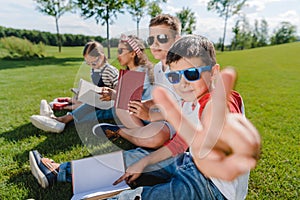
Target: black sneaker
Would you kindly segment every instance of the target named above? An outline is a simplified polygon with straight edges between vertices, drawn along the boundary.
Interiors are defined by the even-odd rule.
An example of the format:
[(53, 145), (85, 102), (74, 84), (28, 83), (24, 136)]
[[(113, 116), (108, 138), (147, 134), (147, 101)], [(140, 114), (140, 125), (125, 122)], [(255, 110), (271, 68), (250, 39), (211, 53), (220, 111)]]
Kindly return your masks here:
[(46, 158), (43, 158), (40, 153), (36, 150), (34, 150), (29, 152), (29, 159), (31, 171), (33, 175), (37, 180), (41, 187), (46, 188), (53, 185), (57, 180), (57, 173), (56, 169), (53, 165), (54, 162)]
[(106, 123), (101, 123), (96, 125), (95, 125), (92, 130), (92, 131), (94, 135), (99, 137), (103, 137), (103, 135), (106, 135), (108, 139), (115, 139), (119, 137), (118, 131), (119, 131), (121, 127), (125, 127), (122, 125), (117, 125)]

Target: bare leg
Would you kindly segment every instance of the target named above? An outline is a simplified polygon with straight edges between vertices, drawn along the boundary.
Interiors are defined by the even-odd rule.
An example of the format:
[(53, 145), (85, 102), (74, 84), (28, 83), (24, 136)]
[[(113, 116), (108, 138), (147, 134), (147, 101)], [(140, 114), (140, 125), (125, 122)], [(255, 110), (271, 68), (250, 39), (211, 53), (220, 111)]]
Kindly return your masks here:
[(65, 115), (60, 117), (53, 118), (56, 119), (58, 121), (66, 124), (73, 120), (73, 116), (68, 114)]

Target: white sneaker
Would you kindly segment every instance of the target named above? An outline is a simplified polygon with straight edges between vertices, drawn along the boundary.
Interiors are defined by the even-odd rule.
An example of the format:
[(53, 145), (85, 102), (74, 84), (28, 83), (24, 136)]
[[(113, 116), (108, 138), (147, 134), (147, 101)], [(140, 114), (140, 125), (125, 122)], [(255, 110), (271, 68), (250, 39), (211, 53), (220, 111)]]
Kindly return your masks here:
[(64, 130), (65, 126), (65, 123), (60, 122), (52, 118), (46, 116), (36, 115), (32, 115), (30, 118), (31, 121), (34, 126), (46, 132), (49, 132), (60, 133)]
[(53, 117), (54, 115), (53, 111), (50, 106), (47, 102), (46, 100), (41, 100), (40, 107), (40, 115), (43, 116), (49, 117)]

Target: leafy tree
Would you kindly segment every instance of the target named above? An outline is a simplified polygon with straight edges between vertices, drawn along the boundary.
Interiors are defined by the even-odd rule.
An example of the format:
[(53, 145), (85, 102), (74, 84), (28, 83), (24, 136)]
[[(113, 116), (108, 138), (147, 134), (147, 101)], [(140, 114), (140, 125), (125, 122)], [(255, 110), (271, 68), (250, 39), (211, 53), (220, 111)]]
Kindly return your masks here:
[(149, 1), (148, 4), (148, 15), (152, 18), (162, 13), (162, 10), (160, 6), (158, 5), (161, 3), (165, 3), (168, 1), (166, 0), (155, 0), (153, 1)]
[(252, 33), (251, 42), (251, 48), (254, 48), (258, 46), (258, 42), (260, 35), (259, 27), (259, 23), (257, 19), (255, 20), (254, 29)]
[(296, 31), (296, 26), (293, 25), (289, 22), (281, 22), (279, 26), (279, 28), (276, 28), (278, 29), (274, 31), (274, 35), (271, 38), (271, 43), (272, 45), (276, 44), (280, 44), (293, 42), (297, 40)]
[(231, 43), (231, 49), (241, 49), (239, 50), (247, 49), (251, 47), (252, 39), (253, 35), (251, 31), (251, 28), (247, 19), (244, 15), (242, 18), (238, 20), (232, 30), (233, 30), (234, 35), (235, 34), (233, 39)]
[(129, 13), (133, 16), (133, 20), (136, 21), (137, 25), (137, 37), (139, 37), (139, 24), (142, 17), (143, 17), (147, 7), (147, 1), (145, 0), (132, 0), (128, 2), (128, 6), (127, 8)]
[(196, 28), (196, 20), (195, 13), (191, 11), (191, 9), (187, 7), (187, 8), (182, 7), (184, 8), (179, 12), (176, 13), (176, 15), (179, 19), (181, 21), (182, 33), (190, 34), (194, 33), (193, 32)]
[(216, 11), (219, 15), (220, 17), (224, 17), (224, 28), (222, 46), (221, 51), (224, 51), (224, 45), (226, 34), (227, 20), (232, 16), (238, 13), (242, 8), (247, 0), (210, 0), (207, 7), (209, 11), (211, 10)]
[(268, 24), (266, 20), (264, 19), (262, 19), (260, 24), (259, 31), (260, 34), (259, 35), (258, 42), (257, 46), (260, 47), (268, 45)]
[(38, 4), (37, 8), (40, 12), (46, 14), (55, 18), (56, 29), (57, 33), (57, 37), (59, 52), (61, 52), (61, 45), (62, 47), (61, 37), (59, 31), (59, 20), (62, 15), (66, 12), (72, 10), (72, 6), (71, 1), (67, 0), (33, 0)]
[(101, 25), (107, 24), (106, 25), (107, 38), (108, 58), (110, 58), (110, 42), (109, 29), (109, 25), (114, 23), (113, 18), (117, 18), (117, 13), (124, 13), (123, 9), (126, 2), (125, 0), (113, 0), (115, 1), (109, 0), (75, 0), (75, 2), (78, 6), (81, 12), (81, 15), (85, 17), (86, 19), (88, 18), (95, 17), (95, 18), (97, 25), (100, 21)]

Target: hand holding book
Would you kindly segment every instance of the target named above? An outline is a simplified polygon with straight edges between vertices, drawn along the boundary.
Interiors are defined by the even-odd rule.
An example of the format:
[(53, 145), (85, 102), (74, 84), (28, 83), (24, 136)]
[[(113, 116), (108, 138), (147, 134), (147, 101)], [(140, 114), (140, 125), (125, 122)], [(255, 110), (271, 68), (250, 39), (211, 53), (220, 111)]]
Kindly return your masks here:
[(106, 101), (115, 100), (116, 98), (116, 90), (106, 87), (103, 87), (102, 90), (103, 91), (99, 94), (101, 95), (100, 98), (101, 101)]

